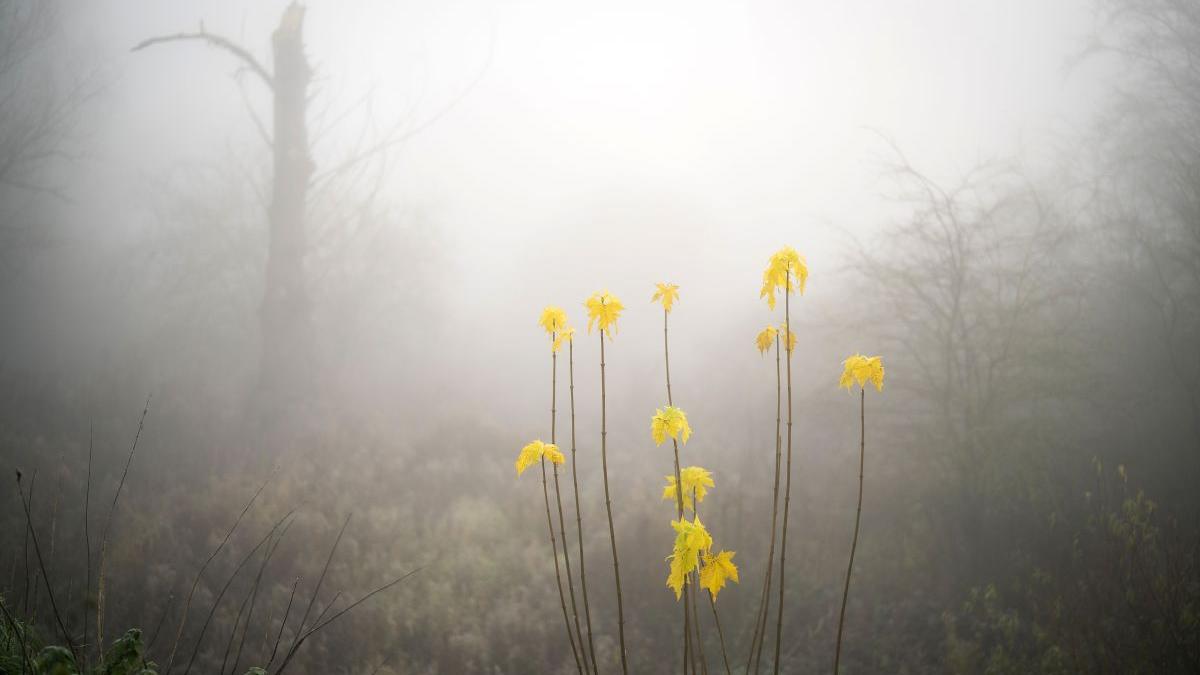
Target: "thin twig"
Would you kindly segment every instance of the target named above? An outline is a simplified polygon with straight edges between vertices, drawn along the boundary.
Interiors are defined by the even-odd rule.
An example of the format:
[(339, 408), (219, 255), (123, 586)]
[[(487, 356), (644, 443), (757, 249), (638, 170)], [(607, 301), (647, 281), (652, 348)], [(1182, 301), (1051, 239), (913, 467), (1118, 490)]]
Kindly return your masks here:
[(270, 88), (274, 90), (274, 84), (272, 76), (260, 62), (246, 49), (228, 39), (218, 35), (207, 32), (203, 30), (190, 33), (186, 32), (154, 37), (144, 40), (133, 47), (131, 51), (139, 51), (158, 44), (180, 41), (200, 41), (229, 52), (239, 59)]

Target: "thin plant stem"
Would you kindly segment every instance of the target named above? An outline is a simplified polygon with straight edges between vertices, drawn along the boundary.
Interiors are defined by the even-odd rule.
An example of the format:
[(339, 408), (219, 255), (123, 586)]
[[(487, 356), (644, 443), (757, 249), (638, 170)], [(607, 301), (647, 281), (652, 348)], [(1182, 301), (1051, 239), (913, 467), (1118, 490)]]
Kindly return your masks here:
[(583, 675), (583, 665), (580, 659), (566, 606), (566, 597), (562, 583), (560, 566), (558, 561), (557, 544), (551, 513), (548, 491), (546, 465), (544, 456), (541, 460), (542, 477), (544, 497), (548, 528), (552, 547), (552, 554), (554, 561), (557, 585), (564, 622), (572, 652), (577, 668), (578, 674)]
[(281, 638), (288, 620), (298, 586), (302, 578), (297, 577), (293, 583), (283, 617), (273, 645), (270, 657), (264, 669), (269, 671), (277, 656)]
[(27, 632), (27, 627), (23, 625), (19, 626), (7, 608), (2, 598), (0, 598), (0, 609), (9, 625), (15, 640), (19, 632), (21, 638), (21, 642), (18, 646), (21, 652), (22, 660), (22, 668), (21, 673), (24, 675), (29, 671), (28, 656), (28, 651), (25, 637)]
[(182, 637), (189, 613), (192, 599), (205, 571), (209, 565), (226, 545), (232, 535), (269, 481), (269, 476), (258, 488), (244, 507), (220, 543), (210, 554), (201, 566), (194, 579), (191, 587), (185, 599), (182, 613), (174, 641), (171, 648), (164, 674), (168, 675), (171, 671), (180, 641)]
[(104, 649), (103, 640), (103, 622), (104, 614), (105, 582), (104, 565), (112, 522), (121, 492), (124, 485), (143, 429), (151, 398), (148, 395), (139, 423), (137, 430), (112, 502), (102, 532), (97, 570), (96, 635), (98, 653), (102, 662)]
[(191, 656), (184, 671), (184, 675), (189, 673), (202, 646), (205, 634), (223, 597), (241, 570), (274, 534), (279, 528), (291, 515), (293, 511), (290, 511), (274, 523), (272, 527), (243, 558), (229, 576), (215, 598), (201, 629)]
[[(712, 593), (708, 591), (709, 604), (713, 615), (714, 623), (718, 633), (722, 657), (727, 675), (732, 675), (722, 627), (719, 618), (719, 614), (715, 603), (715, 599)], [(695, 513), (698, 519), (698, 500), (697, 490), (694, 486), (693, 491), (693, 507)], [(697, 581), (699, 574), (699, 570), (697, 570)]]
[(790, 289), (792, 272), (789, 263), (788, 276), (784, 286), (785, 294), (785, 323), (786, 335), (782, 341), (783, 348), (787, 350), (786, 367), (787, 399), (787, 433), (786, 440), (787, 456), (783, 518), (780, 547), (780, 578), (778, 595), (777, 618), (774, 663), (774, 674), (778, 675), (780, 668), (780, 660), (785, 592), (787, 534), (789, 521), (792, 468), (792, 440), (793, 420), (791, 364), (792, 360), (790, 317)]
[(718, 633), (723, 659), (727, 675), (732, 675), (732, 673), (728, 657), (724, 635), (715, 602), (715, 598), (709, 593), (709, 603), (713, 613), (714, 623)]
[(244, 597), (242, 602), (239, 606), (232, 629), (228, 638), (221, 665), (218, 671), (219, 675), (224, 675), (228, 660), (232, 652), (232, 647), (237, 635), (238, 628), (242, 626), (242, 619), (248, 606), (250, 593), (247, 593)]
[(265, 570), (267, 566), (287, 531), (296, 520), (292, 519), (286, 523), (267, 551), (257, 573), (251, 592), (250, 603), (246, 621), (233, 664), (232, 672), (236, 674), (241, 658), (247, 635), (250, 630), (258, 593)]
[(572, 477), (576, 510), (577, 528), (579, 555), (580, 577), (585, 617), (586, 621), (588, 649), (591, 655), (591, 662), (593, 675), (598, 675), (598, 667), (593, 637), (593, 632), (586, 579), (586, 571), (583, 541), (583, 531), (581, 517), (581, 505), (577, 474), (577, 466), (574, 382), (573, 369), (573, 338), (568, 341), (569, 353), (569, 384), (570, 398), (571, 434)]
[(28, 533), (34, 545), (36, 557), (51, 606), (57, 625), (67, 643), (68, 647), (73, 654), (76, 652), (76, 647), (63, 621), (54, 596), (51, 581), (48, 575), (38, 540), (32, 522), (29, 504), (25, 499), (24, 491), (19, 473), (17, 473), (17, 482), (22, 503), (24, 508)]
[(295, 647), (290, 652), (274, 675), (281, 675), (291, 661), (299, 647), (310, 637), (360, 605), (375, 595), (391, 588), (421, 571), (424, 566), (412, 570), (371, 591), (324, 621), (314, 622), (315, 625), (301, 635)]
[(156, 623), (155, 628), (146, 647), (147, 652), (153, 648), (161, 632), (162, 627), (169, 612), (174, 599), (174, 593), (168, 595), (168, 597)]
[[(777, 385), (777, 409), (775, 442), (775, 463), (772, 508), (771, 533), (759, 615), (752, 643), (751, 655), (754, 660), (754, 671), (757, 675), (761, 666), (762, 649), (765, 642), (766, 623), (769, 613), (771, 599), (770, 595), (777, 527), (782, 442), (781, 431), (781, 368), (780, 339), (777, 331), (775, 341)], [(748, 658), (746, 671), (749, 672), (750, 659)]]
[(849, 560), (846, 575), (840, 612), (835, 652), (834, 675), (837, 675), (839, 670), (843, 628), (853, 565), (859, 533), (861, 517), (863, 496), (863, 481), (865, 457), (865, 386), (860, 392), (860, 466), (858, 490), (858, 499), (854, 532)]
[(354, 513), (349, 513), (336, 537), (313, 591), (308, 604), (298, 626), (296, 633), (285, 657), (285, 662), (297, 648), (300, 635), (304, 630), (313, 607), (318, 596), (334, 556), (346, 529)]
[(84, 600), (82, 609), (83, 619), (83, 669), (87, 673), (89, 656), (88, 643), (88, 602), (91, 596), (92, 583), (90, 529), (89, 511), (93, 464), (93, 450), (94, 430), (93, 423), (89, 421), (89, 437), (84, 507), (83, 512), (83, 531), (85, 542), (85, 583)]
[(693, 659), (699, 663), (701, 675), (708, 675), (707, 659), (704, 650), (700, 630), (700, 624), (697, 611), (698, 603), (696, 590), (699, 584), (699, 568), (690, 575), (685, 592), (690, 598), (691, 623), (693, 628), (694, 638), (693, 642), (698, 655), (693, 654)]
[(605, 329), (599, 330), (600, 346), (601, 388), (601, 440), (602, 470), (605, 495), (606, 508), (613, 558), (614, 575), (618, 614), (618, 629), (622, 670), (623, 675), (628, 675), (627, 659), (624, 632), (623, 602), (621, 589), (619, 569), (619, 562), (611, 504), (611, 496), (608, 477), (607, 457), (606, 390), (606, 372), (604, 342)]
[[(684, 663), (683, 670), (686, 675), (692, 650), (690, 645), (691, 635), (690, 624), (691, 620), (690, 603), (690, 595), (685, 592), (683, 596), (683, 635)], [(681, 478), (681, 466), (677, 439), (672, 438), (674, 454), (674, 470), (676, 485), (677, 514), (680, 521), (684, 520), (683, 486)], [(664, 307), (664, 353), (665, 375), (667, 397), (669, 406), (673, 406), (673, 400), (669, 364), (669, 336), (668, 329), (669, 313)]]
[[(575, 635), (584, 671), (588, 670), (588, 658), (580, 623), (579, 618), (569, 551), (569, 547), (565, 529), (565, 520), (562, 504), (560, 482), (556, 464), (552, 466), (560, 536), (563, 546), (563, 554), (567, 580), (567, 584)], [(552, 368), (551, 443), (557, 445), (556, 435), (557, 427), (556, 393), (557, 387), (557, 352), (552, 350)], [(552, 342), (555, 337), (552, 333)]]
[[(23, 586), (22, 613), (25, 617), (29, 617), (30, 577), (30, 562), (29, 553), (30, 531), (27, 527), (24, 533), (22, 578)], [(35, 466), (31, 476), (28, 500), (32, 501), (39, 467)], [(28, 511), (30, 507), (23, 493), (20, 498), (23, 510)], [(22, 476), (18, 469), (17, 480), (19, 484)]]

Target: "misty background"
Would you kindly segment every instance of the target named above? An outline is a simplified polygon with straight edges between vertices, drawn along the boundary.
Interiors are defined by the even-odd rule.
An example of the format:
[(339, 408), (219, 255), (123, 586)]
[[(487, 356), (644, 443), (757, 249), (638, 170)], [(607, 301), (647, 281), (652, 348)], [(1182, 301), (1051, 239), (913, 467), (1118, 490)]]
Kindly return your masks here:
[[(658, 498), (671, 458), (647, 434), (648, 419), (664, 402), (660, 308), (649, 301), (656, 281), (679, 283), (682, 298), (671, 316), (672, 387), (695, 432), (683, 462), (711, 468), (717, 481), (704, 517), (723, 547), (737, 550), (742, 582), (721, 594), (722, 621), (736, 673), (744, 661), (769, 538), (774, 412), (773, 355), (758, 355), (752, 338), (777, 316), (757, 296), (768, 255), (787, 244), (804, 254), (811, 272), (804, 296), (793, 300), (796, 442), (784, 673), (828, 668), (855, 505), (856, 398), (836, 389), (842, 359), (856, 351), (885, 357), (887, 388), (867, 396), (866, 504), (846, 625), (844, 672), (1195, 672), (1200, 669), (1200, 497), (1200, 14), (1185, 0), (963, 2), (615, 2), (588, 8), (547, 1), (309, 2), (292, 20), (312, 73), (298, 117), (308, 125), (298, 203), (295, 285), (304, 300), (271, 315), (276, 128), (272, 92), (241, 56), (198, 40), (137, 44), (182, 32), (225, 37), (274, 74), (273, 38), (296, 12), (285, 2), (142, 3), (0, 0), (0, 459), (25, 477), (0, 489), (0, 596), (51, 640), (56, 630), (33, 558), (22, 500), (51, 563), (47, 574), (77, 638), (97, 615), (96, 556), (109, 517), (104, 639), (141, 627), (150, 658), (164, 665), (174, 642), (206, 672), (220, 669), (230, 636), (251, 635), (241, 666), (264, 665), (294, 582), (306, 600), (347, 515), (354, 513), (315, 602), (336, 609), (417, 566), (421, 571), (312, 637), (290, 666), (294, 672), (469, 673), (577, 672), (562, 634), (535, 477), (514, 478), (511, 464), (526, 441), (549, 437), (548, 346), (536, 320), (544, 305), (561, 305), (579, 332), (574, 342), (580, 489), (601, 671), (619, 666), (599, 460), (599, 335), (586, 331), (585, 297), (607, 288), (627, 305), (606, 354), (609, 457), (632, 669), (656, 673), (678, 667), (675, 600), (664, 584), (673, 510)], [(259, 616), (239, 629), (239, 603), (257, 587), (237, 562), (293, 507), (296, 516), (262, 576)], [(201, 580), (190, 609), (181, 606), (198, 571), (263, 481), (267, 484)], [(559, 362), (559, 441), (567, 426), (563, 363)]]

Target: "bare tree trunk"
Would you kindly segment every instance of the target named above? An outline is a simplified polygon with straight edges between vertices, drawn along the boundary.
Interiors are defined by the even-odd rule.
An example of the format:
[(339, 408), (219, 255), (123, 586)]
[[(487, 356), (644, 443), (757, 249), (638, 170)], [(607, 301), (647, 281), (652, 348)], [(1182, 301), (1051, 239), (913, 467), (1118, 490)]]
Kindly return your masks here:
[(261, 352), (259, 394), (265, 398), (263, 410), (277, 412), (287, 411), (306, 390), (311, 356), (310, 305), (304, 270), (306, 246), (305, 217), (308, 188), (313, 169), (309, 151), (306, 108), (311, 72), (304, 50), (302, 30), (305, 9), (293, 2), (284, 12), (273, 38), (274, 69), (273, 76), (274, 111), (273, 156), (274, 170), (272, 200), (269, 210), (269, 238), (264, 295), (261, 307)]

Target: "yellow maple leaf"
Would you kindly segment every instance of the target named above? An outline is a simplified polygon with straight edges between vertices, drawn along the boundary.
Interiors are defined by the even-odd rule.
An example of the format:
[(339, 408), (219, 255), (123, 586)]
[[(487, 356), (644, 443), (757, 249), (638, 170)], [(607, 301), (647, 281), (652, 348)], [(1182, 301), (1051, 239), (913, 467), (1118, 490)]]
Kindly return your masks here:
[(759, 351), (763, 354), (770, 349), (775, 340), (777, 333), (776, 329), (772, 326), (768, 326), (756, 336), (756, 345)]
[(780, 337), (786, 343), (786, 349), (789, 354), (794, 351), (797, 344), (798, 338), (795, 331), (789, 331), (787, 325), (788, 324), (781, 324), (779, 330)]
[(540, 440), (535, 440), (524, 446), (520, 452), (515, 464), (518, 477), (527, 469), (541, 460), (545, 452), (547, 445)]
[(679, 285), (668, 283), (656, 283), (657, 290), (652, 297), (652, 302), (660, 302), (666, 312), (670, 312), (674, 303), (679, 300)]
[(843, 361), (844, 369), (839, 381), (839, 387), (850, 389), (856, 382), (860, 387), (864, 387), (868, 381), (874, 385), (878, 391), (882, 391), (884, 378), (884, 368), (880, 356), (869, 357), (859, 354), (854, 354)]
[(804, 291), (808, 275), (808, 270), (805, 260), (791, 246), (785, 246), (770, 256), (768, 265), (763, 274), (763, 284), (760, 294), (760, 298), (766, 298), (769, 307), (774, 310), (776, 303), (776, 293), (781, 288), (785, 288), (788, 292), (798, 290), (801, 295)]
[(676, 536), (672, 554), (669, 558), (670, 568), (666, 585), (673, 589), (678, 600), (681, 596), (683, 586), (687, 579), (687, 575), (698, 567), (701, 553), (709, 550), (712, 545), (712, 538), (697, 516), (690, 522), (683, 519), (670, 521), (676, 532)]
[(738, 568), (731, 562), (736, 552), (723, 550), (715, 556), (710, 553), (705, 553), (703, 560), (703, 565), (700, 572), (700, 586), (710, 592), (715, 602), (719, 592), (725, 585), (727, 579), (739, 584)]
[(565, 463), (565, 457), (556, 444), (544, 444), (544, 458), (556, 465), (561, 465)]
[[(694, 509), (692, 498), (694, 493), (697, 502), (703, 502), (709, 488), (715, 487), (711, 472), (699, 466), (691, 466), (680, 469), (680, 476), (683, 486), (683, 503), (685, 509)], [(662, 500), (676, 501), (676, 480), (674, 475), (665, 476), (667, 483), (663, 490)]]
[(572, 342), (575, 331), (576, 330), (568, 325), (561, 328), (560, 330), (553, 334), (552, 351), (556, 353), (560, 350), (563, 343), (566, 342)]
[(651, 433), (656, 445), (661, 445), (668, 436), (686, 444), (691, 434), (691, 429), (685, 413), (682, 409), (672, 406), (656, 409), (656, 413), (651, 419)]
[(564, 310), (557, 306), (547, 306), (543, 310), (538, 322), (549, 335), (559, 331), (567, 325), (567, 317)]
[(595, 293), (584, 302), (588, 312), (588, 331), (591, 332), (593, 325), (597, 325), (602, 333), (607, 333), (611, 339), (617, 328), (617, 321), (621, 312), (624, 308), (622, 303), (614, 296), (607, 291)]

